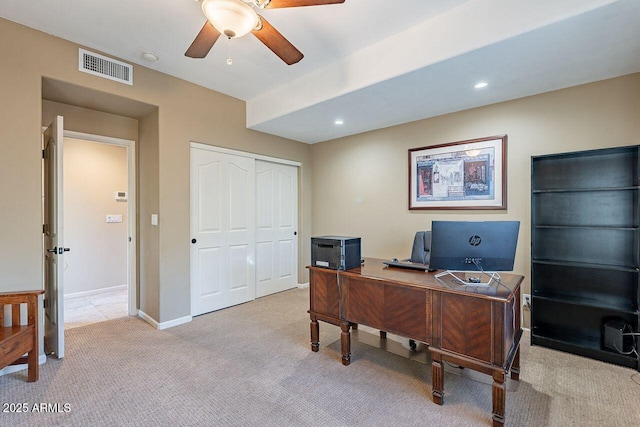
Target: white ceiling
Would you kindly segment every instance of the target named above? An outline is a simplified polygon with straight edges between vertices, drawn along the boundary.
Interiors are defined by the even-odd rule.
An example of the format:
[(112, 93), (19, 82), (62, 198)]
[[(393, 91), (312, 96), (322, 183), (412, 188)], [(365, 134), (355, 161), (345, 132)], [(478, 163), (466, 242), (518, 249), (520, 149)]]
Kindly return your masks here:
[[(192, 0), (51, 0), (45, 1), (1, 0), (0, 16), (132, 63), (139, 64), (247, 101), (247, 127), (307, 143), (313, 143), (412, 121), (640, 71), (640, 0), (346, 0), (345, 4), (260, 11), (268, 21), (306, 55), (300, 63), (288, 67), (252, 35), (226, 42), (222, 37), (204, 60), (189, 59), (183, 54), (205, 22), (199, 3)], [(160, 59), (152, 64), (141, 58), (143, 50), (155, 52)], [(490, 85), (479, 91), (472, 86), (483, 79)], [(229, 47), (234, 65), (225, 64)], [(344, 125), (334, 125), (336, 118), (344, 119)]]

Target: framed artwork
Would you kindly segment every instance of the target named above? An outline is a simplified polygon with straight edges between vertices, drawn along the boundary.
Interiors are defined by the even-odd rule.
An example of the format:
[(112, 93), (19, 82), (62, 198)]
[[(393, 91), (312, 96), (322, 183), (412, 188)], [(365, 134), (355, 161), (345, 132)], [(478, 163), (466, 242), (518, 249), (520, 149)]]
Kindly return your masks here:
[(409, 210), (434, 209), (507, 209), (506, 198), (506, 162), (507, 134), (425, 147), (409, 149)]

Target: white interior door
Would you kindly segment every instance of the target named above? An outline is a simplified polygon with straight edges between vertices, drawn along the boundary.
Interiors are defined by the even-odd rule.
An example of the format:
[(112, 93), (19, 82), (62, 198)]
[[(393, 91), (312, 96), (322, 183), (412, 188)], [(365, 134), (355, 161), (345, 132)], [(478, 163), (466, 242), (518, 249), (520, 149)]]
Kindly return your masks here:
[(69, 248), (64, 248), (63, 235), (63, 176), (62, 171), (63, 127), (63, 116), (57, 116), (55, 120), (44, 132), (44, 219), (44, 253), (45, 265), (44, 269), (45, 305), (44, 327), (45, 348), (48, 352), (52, 352), (58, 358), (64, 358), (64, 310), (63, 277), (64, 253)]
[(255, 299), (255, 159), (238, 156), (191, 147), (191, 291), (192, 315), (198, 315)]
[(256, 233), (256, 296), (259, 297), (290, 289), (297, 286), (298, 279), (297, 275), (298, 245), (297, 227), (298, 223), (298, 168), (294, 166), (256, 160), (256, 218), (257, 222)]

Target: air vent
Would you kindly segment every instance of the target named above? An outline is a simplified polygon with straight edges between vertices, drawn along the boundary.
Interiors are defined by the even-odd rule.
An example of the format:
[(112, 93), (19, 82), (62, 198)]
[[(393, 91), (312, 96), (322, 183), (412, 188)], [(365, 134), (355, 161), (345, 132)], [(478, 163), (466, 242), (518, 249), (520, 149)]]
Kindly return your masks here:
[(133, 66), (80, 48), (79, 51), (79, 70), (83, 72), (109, 79), (130, 85), (133, 85)]

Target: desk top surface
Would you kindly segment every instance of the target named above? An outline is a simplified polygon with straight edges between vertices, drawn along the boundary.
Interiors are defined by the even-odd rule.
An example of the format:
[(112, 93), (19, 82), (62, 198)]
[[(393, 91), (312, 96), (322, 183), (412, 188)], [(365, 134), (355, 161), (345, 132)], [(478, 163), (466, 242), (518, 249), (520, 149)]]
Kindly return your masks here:
[[(386, 260), (381, 259), (365, 257), (364, 262), (360, 267), (345, 271), (340, 271), (341, 275), (352, 277), (363, 277), (398, 283), (409, 286), (424, 287), (440, 291), (467, 295), (471, 294), (492, 299), (507, 300), (511, 297), (512, 293), (519, 292), (519, 287), (524, 278), (520, 275), (500, 273), (500, 281), (493, 280), (489, 286), (470, 286), (457, 284), (452, 276), (434, 277), (442, 271), (431, 272), (414, 270), (388, 266), (382, 263)], [(317, 267), (308, 267), (313, 270), (327, 271), (326, 269)], [(470, 272), (469, 275), (480, 276), (480, 272)]]

